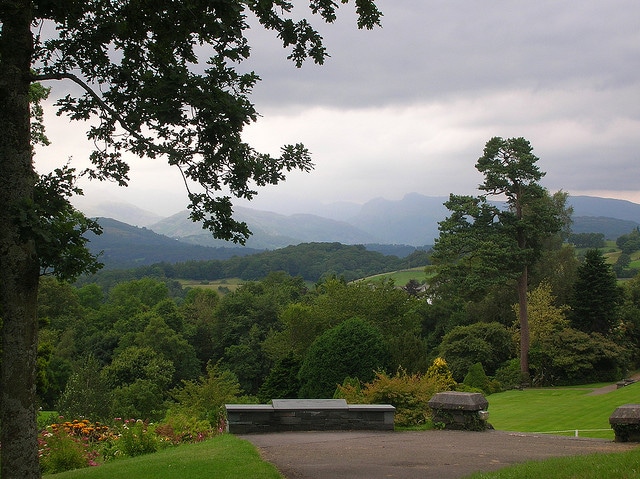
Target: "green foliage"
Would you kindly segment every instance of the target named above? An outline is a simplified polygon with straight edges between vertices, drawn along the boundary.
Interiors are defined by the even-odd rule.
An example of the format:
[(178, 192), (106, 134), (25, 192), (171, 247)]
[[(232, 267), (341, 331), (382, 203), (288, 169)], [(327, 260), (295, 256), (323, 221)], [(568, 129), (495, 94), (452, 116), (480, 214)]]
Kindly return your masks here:
[(457, 326), (444, 336), (438, 352), (447, 362), (453, 373), (454, 380), (461, 381), (472, 365), (479, 362), (483, 364), (488, 374), (492, 375), (500, 365), (510, 358), (512, 353), (511, 342), (511, 337), (507, 329), (499, 323), (477, 323), (467, 326)]
[(161, 441), (167, 441), (173, 445), (198, 442), (202, 441), (214, 435), (215, 431), (221, 434), (222, 430), (214, 431), (209, 421), (200, 419), (178, 412), (170, 410), (161, 423), (155, 427), (155, 431)]
[(369, 323), (354, 317), (327, 331), (317, 338), (309, 349), (303, 361), (299, 374), (301, 383), (300, 396), (310, 398), (325, 398), (332, 397), (337, 385), (342, 383), (346, 377), (354, 377), (364, 381), (372, 380), (376, 370), (382, 370), (388, 366), (389, 358), (389, 352), (380, 332)]
[(409, 374), (403, 370), (398, 370), (392, 377), (383, 372), (377, 372), (374, 380), (361, 386), (360, 382), (347, 378), (343, 384), (338, 386), (337, 396), (344, 398), (350, 403), (383, 404), (391, 404), (396, 408), (394, 422), (396, 426), (403, 427), (423, 426), (429, 422), (431, 412), (427, 402), (438, 392), (452, 389), (454, 382), (451, 381), (451, 374), (446, 368), (446, 363), (439, 357), (428, 374)]
[(214, 312), (220, 298), (217, 292), (200, 288), (194, 288), (189, 290), (180, 308), (182, 316), (184, 317), (184, 336), (194, 348), (197, 357), (201, 364), (205, 364), (213, 357), (216, 346), (216, 318)]
[(258, 398), (261, 402), (265, 403), (273, 399), (297, 398), (300, 386), (298, 375), (301, 363), (292, 352), (285, 357), (278, 361), (270, 371), (258, 392)]
[(616, 239), (616, 244), (622, 251), (622, 253), (629, 254), (640, 250), (640, 230), (637, 226), (631, 233), (621, 236)]
[[(2, 441), (6, 443), (10, 429), (17, 448), (3, 448), (2, 472), (17, 467), (33, 476), (36, 470), (34, 372), (29, 370), (35, 359), (22, 356), (35, 355), (37, 343), (35, 306), (39, 269), (70, 280), (99, 266), (86, 247), (86, 231), (99, 232), (99, 225), (73, 208), (68, 198), (81, 192), (72, 183), (77, 178), (73, 168), (60, 168), (37, 179), (32, 160), (34, 142), (46, 143), (38, 101), (46, 97), (45, 90), (30, 87), (30, 83), (65, 80), (75, 88), (61, 88), (68, 93), (55, 101), (59, 114), (85, 123), (87, 139), (96, 148), (89, 155), (90, 165), (80, 173), (90, 179), (111, 180), (123, 186), (128, 183), (127, 155), (153, 159), (162, 157), (181, 171), (188, 194), (191, 220), (202, 222), (218, 238), (243, 243), (250, 233), (246, 224), (234, 220), (231, 196), (250, 200), (261, 186), (280, 183), (291, 170), (309, 171), (312, 167), (309, 151), (302, 144), (284, 145), (279, 156), (260, 153), (243, 141), (243, 129), (259, 117), (248, 97), (259, 78), (254, 72), (240, 72), (239, 64), (248, 58), (251, 50), (245, 34), (250, 27), (246, 19), (250, 12), (265, 29), (272, 30), (290, 52), (289, 57), (299, 67), (308, 57), (321, 64), (327, 56), (322, 37), (307, 19), (291, 20), (292, 3), (277, 1), (260, 2), (191, 0), (183, 2), (114, 2), (110, 3), (46, 1), (3, 7), (0, 70), (1, 85), (0, 168), (1, 239), (0, 262), (7, 271), (0, 282), (4, 327), (6, 333), (24, 332), (4, 343), (2, 389), (6, 393), (2, 409)], [(372, 0), (358, 0), (355, 8), (359, 28), (379, 26), (381, 14)], [(335, 21), (337, 3), (322, 2), (311, 5), (310, 11), (326, 22)], [(46, 36), (32, 26), (48, 23)], [(7, 370), (24, 382), (11, 383)], [(15, 404), (13, 413), (6, 404)]]
[(88, 457), (87, 445), (77, 438), (72, 436), (63, 430), (53, 432), (49, 431), (39, 438), (39, 446), (42, 452), (40, 462), (42, 472), (46, 474), (54, 474), (70, 470), (86, 467), (91, 463)]
[(497, 370), (494, 377), (496, 382), (499, 384), (502, 390), (507, 390), (521, 387), (523, 380), (520, 366), (519, 359), (515, 358), (507, 361), (499, 368)]
[(472, 388), (476, 388), (480, 390), (486, 395), (493, 393), (491, 386), (490, 380), (487, 376), (481, 363), (475, 363), (469, 368), (468, 373), (464, 376), (463, 384), (467, 386)]
[(98, 421), (105, 421), (111, 418), (111, 391), (101, 373), (101, 366), (94, 356), (89, 355), (82, 360), (70, 377), (63, 392), (56, 405), (56, 409), (62, 416), (71, 418), (78, 417), (83, 417)]
[[(251, 254), (241, 255), (236, 251), (231, 258), (199, 261), (182, 261), (179, 257), (174, 261), (167, 260), (147, 266), (140, 266), (124, 271), (117, 271), (106, 269), (109, 265), (108, 258), (104, 259), (106, 265), (105, 269), (82, 281), (95, 281), (105, 288), (111, 283), (152, 276), (169, 279), (182, 279), (198, 281), (212, 281), (229, 278), (239, 278), (244, 281), (259, 281), (275, 271), (281, 271), (293, 276), (301, 276), (305, 281), (316, 282), (335, 276), (351, 281), (382, 273), (395, 271), (406, 268), (407, 259), (394, 256), (387, 256), (379, 252), (368, 250), (361, 245), (346, 245), (338, 243), (325, 243), (315, 242), (289, 246), (269, 251), (251, 251)], [(122, 248), (135, 251), (135, 247), (123, 242)], [(136, 258), (140, 257), (142, 253), (137, 253)], [(421, 256), (420, 261), (427, 263)]]
[(194, 347), (179, 333), (168, 326), (164, 319), (157, 316), (152, 316), (143, 332), (137, 334), (135, 341), (138, 346), (143, 348), (147, 347), (152, 349), (166, 360), (170, 361), (174, 371), (170, 385), (176, 385), (182, 380), (194, 379), (199, 375), (201, 368)]
[[(520, 307), (520, 319), (523, 333), (521, 337), (521, 364), (523, 376), (529, 373), (528, 358), (529, 347), (526, 295), (529, 271), (539, 260), (545, 247), (554, 236), (563, 238), (571, 211), (565, 207), (567, 195), (560, 192), (552, 196), (537, 182), (545, 175), (536, 164), (538, 160), (529, 142), (523, 138), (504, 139), (495, 136), (486, 143), (483, 154), (476, 163), (476, 169), (484, 175), (484, 181), (478, 188), (486, 194), (477, 197), (450, 195), (449, 201), (445, 204), (452, 214), (440, 223), (440, 235), (434, 246), (432, 259), (440, 268), (431, 283), (434, 295), (446, 298), (454, 296), (473, 302), (480, 301), (490, 289), (498, 285), (514, 285)], [(500, 208), (487, 202), (487, 195), (502, 195), (506, 197), (507, 208)]]
[(88, 240), (85, 236), (88, 232), (100, 234), (101, 228), (95, 220), (87, 218), (84, 214), (74, 208), (69, 199), (74, 195), (82, 195), (82, 190), (75, 186), (75, 169), (66, 165), (48, 174), (40, 175), (34, 189), (33, 199), (25, 201), (20, 221), (23, 234), (35, 236), (37, 252), (40, 264), (41, 274), (52, 274), (63, 280), (74, 280), (83, 273), (95, 273), (102, 265), (98, 260), (96, 255), (91, 254), (86, 247)]
[(109, 302), (126, 308), (130, 311), (139, 311), (156, 306), (162, 301), (168, 299), (168, 287), (165, 283), (152, 278), (144, 278), (140, 279), (119, 283), (109, 291)]
[(184, 381), (182, 387), (173, 390), (170, 395), (175, 402), (170, 408), (166, 418), (180, 415), (208, 421), (210, 426), (217, 429), (223, 421), (225, 413), (224, 405), (228, 403), (236, 403), (242, 392), (236, 376), (228, 370), (221, 370), (218, 365), (208, 364), (206, 376), (193, 381)]
[(628, 363), (628, 352), (622, 347), (598, 333), (589, 334), (569, 328), (566, 328), (534, 346), (531, 351), (531, 365), (535, 383), (542, 385), (573, 384), (580, 384), (603, 381), (616, 381), (622, 377)]
[(106, 460), (122, 457), (134, 457), (153, 453), (157, 451), (159, 447), (159, 442), (154, 430), (147, 422), (140, 420), (126, 419), (117, 424), (116, 428), (118, 432), (117, 439), (107, 446), (105, 448), (104, 456)]
[(456, 385), (456, 381), (454, 380), (453, 375), (445, 359), (441, 357), (437, 357), (433, 361), (426, 374), (427, 377), (435, 381), (439, 389), (443, 391), (450, 390)]
[(217, 341), (211, 359), (216, 361), (221, 359), (225, 366), (233, 371), (247, 393), (256, 394), (271, 365), (261, 345), (272, 329), (277, 329), (279, 315), (287, 305), (303, 297), (308, 290), (301, 278), (293, 278), (281, 272), (271, 274), (261, 282), (245, 283), (234, 292), (224, 296), (216, 309), (216, 322), (214, 330)]
[(568, 241), (573, 244), (577, 248), (605, 248), (605, 235), (602, 233), (573, 233), (569, 235)]
[(108, 384), (113, 388), (125, 385), (133, 384), (137, 380), (147, 380), (155, 384), (161, 388), (165, 388), (170, 384), (174, 369), (172, 362), (164, 358), (156, 352), (151, 347), (137, 347), (133, 346), (125, 349), (118, 354), (114, 359), (111, 364), (104, 368), (103, 374)]
[(122, 385), (114, 388), (111, 393), (112, 399), (111, 409), (113, 414), (124, 417), (138, 417), (147, 420), (156, 421), (160, 419), (164, 416), (166, 408), (164, 400), (165, 392), (156, 382), (148, 379), (137, 379), (131, 383)]
[(596, 249), (587, 250), (583, 263), (578, 267), (578, 276), (574, 286), (574, 293), (571, 303), (571, 313), (570, 318), (573, 327), (587, 333), (595, 332), (608, 336), (617, 325), (617, 316), (619, 304), (621, 300), (621, 292), (618, 287), (616, 277), (601, 251)]
[[(569, 326), (569, 322), (566, 317), (567, 313), (571, 310), (567, 305), (556, 306), (556, 298), (553, 296), (550, 283), (542, 282), (538, 286), (527, 293), (530, 339), (532, 345), (548, 339), (561, 330)], [(516, 335), (517, 342), (519, 342), (519, 320), (515, 319), (514, 326), (517, 330)], [(516, 304), (513, 308), (517, 318), (518, 310), (518, 305)]]

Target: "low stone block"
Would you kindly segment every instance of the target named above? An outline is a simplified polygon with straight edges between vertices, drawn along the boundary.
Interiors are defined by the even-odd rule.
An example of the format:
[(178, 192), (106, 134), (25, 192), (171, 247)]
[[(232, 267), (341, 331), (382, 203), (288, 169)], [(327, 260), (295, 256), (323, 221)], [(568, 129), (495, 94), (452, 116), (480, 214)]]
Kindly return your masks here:
[(435, 394), (428, 403), (429, 406), (432, 410), (432, 422), (443, 424), (445, 429), (464, 430), (476, 430), (474, 431), (486, 430), (489, 426), (487, 422), (488, 414), (486, 410), (488, 407), (488, 402), (484, 396), (480, 393), (470, 393), (450, 391)]
[(626, 404), (619, 407), (613, 412), (609, 418), (609, 422), (615, 434), (615, 442), (640, 442), (640, 404)]
[(446, 392), (441, 392), (434, 395), (427, 405), (433, 409), (446, 409), (470, 411), (475, 411), (486, 410), (488, 407), (488, 402), (484, 396), (480, 393), (472, 393), (452, 391), (448, 391)]

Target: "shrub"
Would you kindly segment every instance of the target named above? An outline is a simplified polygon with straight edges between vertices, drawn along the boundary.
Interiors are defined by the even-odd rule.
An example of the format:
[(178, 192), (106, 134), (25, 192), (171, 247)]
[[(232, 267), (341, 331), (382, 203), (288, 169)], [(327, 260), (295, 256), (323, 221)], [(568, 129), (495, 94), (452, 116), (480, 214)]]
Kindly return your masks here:
[(463, 384), (472, 388), (477, 388), (482, 392), (486, 394), (491, 394), (491, 390), (490, 381), (485, 372), (482, 363), (477, 362), (471, 366), (463, 381)]
[(441, 357), (437, 357), (427, 371), (426, 376), (436, 381), (439, 389), (443, 391), (450, 390), (456, 385), (456, 383), (445, 359)]
[(496, 371), (495, 380), (503, 390), (519, 388), (523, 383), (522, 378), (522, 374), (520, 366), (520, 360), (516, 358), (517, 359), (512, 359), (506, 362)]
[(297, 375), (300, 368), (300, 362), (291, 352), (286, 356), (279, 360), (269, 373), (258, 392), (258, 399), (262, 402), (266, 402), (272, 399), (276, 399), (297, 398), (300, 385)]
[(310, 398), (322, 398), (331, 397), (337, 385), (342, 383), (346, 377), (357, 377), (364, 381), (372, 380), (375, 376), (375, 371), (384, 369), (388, 365), (390, 357), (388, 349), (381, 332), (365, 320), (354, 318), (345, 321), (337, 326), (326, 331), (313, 342), (304, 359), (299, 372), (299, 376), (301, 383), (300, 396)]
[[(194, 417), (170, 410), (162, 423), (156, 426), (155, 432), (160, 441), (168, 442), (173, 445), (188, 442), (188, 443), (199, 442), (208, 438), (214, 435), (216, 431), (213, 430), (208, 420), (200, 420)], [(216, 432), (223, 432), (222, 428)]]
[(228, 370), (222, 370), (216, 365), (208, 364), (207, 369), (207, 376), (194, 381), (183, 381), (183, 387), (171, 391), (171, 396), (177, 402), (170, 407), (169, 416), (180, 414), (186, 417), (193, 417), (199, 420), (205, 420), (209, 422), (210, 427), (218, 429), (225, 421), (225, 412), (224, 404), (238, 402), (242, 391), (236, 375)]
[(111, 406), (110, 391), (101, 374), (101, 365), (94, 356), (90, 355), (83, 359), (75, 372), (70, 376), (65, 388), (56, 405), (57, 412), (66, 417), (86, 417), (96, 420), (105, 421), (111, 417), (110, 404)]
[(458, 381), (462, 380), (469, 369), (474, 363), (481, 362), (488, 374), (493, 375), (498, 367), (511, 357), (512, 336), (501, 323), (493, 322), (491, 323), (476, 323), (466, 326), (458, 326), (454, 328), (444, 336), (439, 347), (440, 354), (444, 357), (453, 373), (453, 377)]
[(52, 474), (85, 467), (89, 466), (95, 456), (88, 450), (88, 445), (81, 440), (68, 434), (65, 430), (55, 431), (48, 431), (42, 434), (39, 439), (40, 457), (40, 462), (43, 473)]
[(341, 386), (339, 386), (337, 395), (352, 403), (391, 404), (396, 408), (395, 417), (395, 424), (402, 427), (421, 426), (429, 423), (431, 413), (428, 402), (435, 393), (443, 391), (451, 390), (456, 383), (450, 379), (451, 374), (446, 367), (446, 362), (440, 358), (434, 362), (435, 367), (430, 370), (432, 374), (409, 374), (400, 368), (394, 376), (389, 376), (383, 372), (377, 372), (374, 380), (361, 386), (350, 378)]
[(148, 423), (141, 420), (129, 419), (123, 421), (118, 418), (114, 428), (115, 433), (110, 436), (105, 443), (102, 450), (105, 460), (108, 460), (121, 457), (134, 457), (155, 452), (158, 450), (160, 441), (158, 439), (153, 428)]
[(85, 419), (52, 424), (43, 429), (38, 437), (41, 466), (44, 473), (55, 473), (63, 471), (97, 465), (96, 460), (99, 454), (100, 443), (108, 434), (109, 428), (99, 423), (92, 423)]

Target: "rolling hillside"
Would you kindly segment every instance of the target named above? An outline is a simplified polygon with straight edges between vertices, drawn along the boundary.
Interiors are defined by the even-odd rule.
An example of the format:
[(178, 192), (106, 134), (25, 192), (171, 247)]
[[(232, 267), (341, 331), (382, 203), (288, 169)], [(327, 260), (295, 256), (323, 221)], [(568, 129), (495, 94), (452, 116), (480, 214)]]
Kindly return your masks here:
[[(246, 244), (257, 249), (272, 249), (305, 242), (339, 242), (345, 244), (362, 244), (371, 243), (421, 246), (432, 245), (438, 234), (438, 222), (444, 220), (448, 213), (443, 204), (448, 198), (442, 197), (431, 197), (412, 193), (397, 201), (380, 198), (367, 202), (348, 218), (343, 220), (307, 214), (285, 216), (276, 213), (236, 207), (237, 218), (247, 223), (254, 234)], [(577, 196), (569, 198), (569, 204), (574, 208), (573, 231), (577, 233), (592, 232), (605, 234), (606, 239), (614, 239), (640, 225), (640, 205), (626, 201), (593, 197)], [(191, 243), (212, 246), (221, 246), (225, 243), (214, 240), (203, 232), (199, 226), (189, 221), (186, 211), (172, 216), (150, 226), (156, 232)]]
[[(117, 220), (100, 218), (105, 233), (97, 237), (90, 235), (90, 249), (94, 252), (105, 251), (101, 258), (108, 268), (126, 268), (162, 262), (170, 263), (191, 260), (214, 259), (226, 259), (236, 255), (242, 256), (265, 250), (273, 250), (303, 243), (317, 242), (338, 243), (348, 245), (365, 244), (368, 250), (381, 252), (386, 255), (407, 256), (417, 248), (428, 249), (437, 235), (438, 222), (445, 218), (447, 211), (443, 204), (446, 198), (410, 194), (397, 201), (375, 199), (357, 208), (342, 208), (343, 213), (349, 212), (352, 216), (346, 221), (307, 214), (288, 215), (236, 207), (237, 219), (247, 222), (254, 234), (244, 247), (215, 239), (198, 225), (191, 222), (186, 211), (161, 220), (146, 228), (138, 228)], [(568, 198), (574, 210), (572, 231), (576, 233), (603, 233), (607, 239), (614, 239), (640, 225), (640, 205), (626, 201), (591, 197), (577, 196)], [(120, 203), (113, 211), (114, 216), (130, 216), (140, 213), (134, 206), (130, 212)], [(109, 205), (103, 205), (101, 211), (109, 212)], [(327, 207), (326, 212), (331, 214), (332, 209)]]
[(258, 251), (247, 248), (242, 249), (234, 248), (215, 248), (189, 244), (156, 233), (146, 228), (140, 228), (108, 218), (99, 218), (98, 221), (104, 231), (102, 235), (87, 234), (89, 250), (94, 254), (101, 253), (99, 260), (104, 263), (106, 268), (129, 268), (163, 262), (173, 263), (182, 261), (197, 260), (227, 259), (233, 256), (251, 254)]

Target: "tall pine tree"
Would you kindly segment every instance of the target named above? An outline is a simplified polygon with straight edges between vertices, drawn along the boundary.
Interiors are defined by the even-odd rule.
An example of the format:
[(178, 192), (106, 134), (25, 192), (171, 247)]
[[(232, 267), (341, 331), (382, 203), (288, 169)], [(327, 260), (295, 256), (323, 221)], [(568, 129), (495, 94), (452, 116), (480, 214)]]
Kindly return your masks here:
[(586, 252), (583, 263), (579, 266), (572, 299), (570, 319), (573, 327), (586, 333), (597, 332), (607, 336), (616, 325), (618, 318), (618, 310), (622, 295), (621, 291), (617, 284), (616, 277), (601, 251), (597, 249), (591, 249)]

